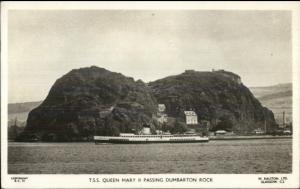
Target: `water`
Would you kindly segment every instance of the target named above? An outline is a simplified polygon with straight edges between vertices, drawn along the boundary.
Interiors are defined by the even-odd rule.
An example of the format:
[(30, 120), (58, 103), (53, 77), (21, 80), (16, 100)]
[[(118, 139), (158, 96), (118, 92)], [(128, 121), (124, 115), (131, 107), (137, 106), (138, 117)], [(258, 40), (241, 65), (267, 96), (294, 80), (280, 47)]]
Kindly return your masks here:
[(291, 173), (292, 169), (292, 139), (269, 139), (267, 140), (251, 140), (229, 141), (210, 141), (209, 143), (179, 144), (144, 144), (134, 145), (110, 144), (96, 145), (92, 143), (16, 143), (10, 142), (8, 149), (8, 170), (9, 174), (93, 174), (147, 174), (170, 173), (186, 174), (191, 173), (207, 174), (214, 173), (222, 174), (231, 173), (245, 173), (249, 174), (258, 173)]

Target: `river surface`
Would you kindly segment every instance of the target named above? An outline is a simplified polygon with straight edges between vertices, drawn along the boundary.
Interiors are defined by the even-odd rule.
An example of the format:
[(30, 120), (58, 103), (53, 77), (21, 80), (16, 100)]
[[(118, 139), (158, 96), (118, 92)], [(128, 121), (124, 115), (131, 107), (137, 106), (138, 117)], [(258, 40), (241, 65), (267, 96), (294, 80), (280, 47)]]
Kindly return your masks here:
[(210, 141), (209, 143), (161, 144), (140, 144), (136, 145), (132, 144), (106, 144), (96, 145), (93, 143), (21, 143), (9, 142), (8, 147), (8, 173), (11, 174), (147, 174), (170, 173), (186, 174), (190, 173), (207, 174), (212, 174), (216, 173), (220, 174), (231, 173), (243, 174), (262, 173), (291, 173), (292, 169), (292, 139), (261, 139), (259, 140)]

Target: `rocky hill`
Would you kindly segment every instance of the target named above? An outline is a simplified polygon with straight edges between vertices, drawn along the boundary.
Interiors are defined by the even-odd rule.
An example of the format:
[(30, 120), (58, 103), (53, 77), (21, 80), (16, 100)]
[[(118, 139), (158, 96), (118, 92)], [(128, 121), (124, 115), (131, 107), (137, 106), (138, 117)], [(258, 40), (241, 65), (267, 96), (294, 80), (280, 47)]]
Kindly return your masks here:
[(155, 100), (152, 96), (150, 91), (141, 80), (136, 81), (132, 78), (100, 68), (93, 66), (92, 67), (73, 70), (68, 73), (56, 81), (52, 87), (48, 95), (41, 105), (30, 112), (27, 121), (25, 131), (19, 140), (25, 140), (33, 134), (42, 140), (50, 141), (89, 140), (94, 134), (109, 135), (118, 135), (118, 132), (131, 132), (137, 130), (145, 124), (149, 123), (152, 115), (156, 108), (156, 104)]
[(191, 70), (179, 75), (172, 76), (152, 82), (149, 84), (158, 103), (162, 103), (166, 105), (168, 114), (177, 117), (183, 117), (182, 111), (187, 110), (193, 110), (197, 113), (199, 120), (206, 120), (210, 122), (212, 130), (224, 129), (233, 131), (237, 133), (247, 133), (256, 128), (264, 128), (265, 122), (269, 131), (275, 128), (276, 122), (275, 124), (273, 113), (269, 110), (261, 105), (259, 101), (254, 97), (247, 87), (242, 84), (239, 77), (233, 73), (224, 71), (204, 72), (199, 72)]
[(292, 120), (292, 83), (286, 83), (284, 84), (280, 84), (272, 86), (260, 87), (250, 87), (251, 92), (252, 92), (257, 99), (266, 107), (270, 109), (274, 113), (276, 121), (279, 123), (282, 123), (283, 112), (285, 112), (286, 120), (286, 122), (291, 122)]
[(46, 98), (41, 105), (34, 109), (29, 114), (25, 130), (18, 140), (30, 140), (33, 138), (38, 138), (45, 141), (71, 141), (90, 140), (93, 135), (117, 135), (121, 132), (136, 132), (146, 125), (156, 126), (153, 116), (156, 112), (158, 103), (162, 103), (166, 105), (167, 114), (171, 117), (184, 120), (183, 110), (192, 110), (197, 113), (200, 121), (205, 120), (211, 123), (210, 130), (224, 129), (230, 131), (243, 134), (251, 132), (256, 128), (263, 128), (266, 124), (269, 132), (276, 127), (273, 114), (271, 111), (263, 107), (260, 103), (252, 94), (247, 87), (242, 84), (239, 76), (233, 73), (224, 71), (206, 72), (187, 71), (182, 74), (165, 78), (146, 84), (140, 80), (136, 81), (132, 78), (100, 68), (93, 66), (92, 67), (73, 70), (63, 76), (55, 82)]

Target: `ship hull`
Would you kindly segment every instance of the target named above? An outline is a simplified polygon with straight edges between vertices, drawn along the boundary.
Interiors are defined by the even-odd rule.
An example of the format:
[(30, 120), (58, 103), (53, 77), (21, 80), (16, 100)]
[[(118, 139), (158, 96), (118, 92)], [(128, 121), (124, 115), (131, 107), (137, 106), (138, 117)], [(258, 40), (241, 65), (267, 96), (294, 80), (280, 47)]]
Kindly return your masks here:
[(103, 144), (107, 143), (116, 144), (147, 144), (164, 143), (205, 143), (209, 141), (121, 141), (111, 140), (109, 141), (95, 141), (95, 144)]
[(95, 136), (94, 138), (95, 144), (107, 143), (118, 144), (144, 144), (163, 143), (204, 143), (209, 141), (210, 140), (206, 137), (199, 137), (201, 136), (193, 137), (164, 137), (148, 138), (147, 137), (141, 138), (136, 138), (116, 137), (111, 137), (99, 136)]

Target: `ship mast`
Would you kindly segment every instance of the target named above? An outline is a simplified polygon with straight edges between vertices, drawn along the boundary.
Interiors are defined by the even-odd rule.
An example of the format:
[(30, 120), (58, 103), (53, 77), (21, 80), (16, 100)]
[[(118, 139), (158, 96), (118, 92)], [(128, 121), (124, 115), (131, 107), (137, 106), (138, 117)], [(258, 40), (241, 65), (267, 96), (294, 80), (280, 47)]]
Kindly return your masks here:
[(283, 111), (283, 128), (285, 128), (285, 111)]
[(264, 125), (265, 135), (267, 133), (267, 129), (266, 118), (264, 121)]

